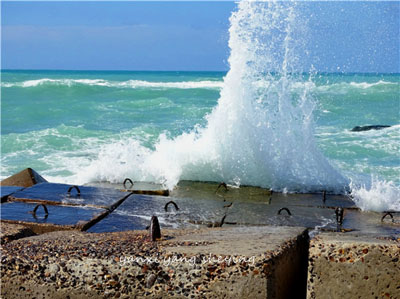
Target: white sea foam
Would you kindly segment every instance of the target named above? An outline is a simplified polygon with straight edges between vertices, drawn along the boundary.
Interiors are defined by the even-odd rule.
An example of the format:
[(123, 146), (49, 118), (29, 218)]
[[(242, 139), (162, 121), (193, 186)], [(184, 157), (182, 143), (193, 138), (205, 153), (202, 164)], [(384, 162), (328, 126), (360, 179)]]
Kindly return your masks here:
[(44, 79), (30, 80), (12, 83), (8, 82), (4, 82), (0, 85), (4, 88), (17, 87), (28, 88), (46, 85), (69, 86), (69, 87), (78, 85), (97, 86), (120, 88), (149, 88), (164, 89), (168, 88), (185, 89), (218, 89), (222, 88), (223, 82), (221, 81), (213, 81), (209, 80), (197, 81), (163, 82), (156, 82), (140, 80), (116, 81), (110, 81), (102, 79), (56, 79), (42, 78)]
[(389, 82), (382, 80), (378, 80), (380, 81), (372, 83), (362, 82), (350, 82), (349, 85), (350, 85), (357, 88), (366, 89), (377, 86), (388, 85), (397, 85), (397, 83), (393, 82)]
[[(212, 80), (192, 81), (162, 82), (157, 82), (141, 80), (112, 81), (101, 79), (59, 79), (41, 78), (43, 79), (29, 80), (21, 82), (2, 82), (0, 87), (5, 88), (17, 87), (28, 88), (32, 88), (40, 86), (66, 86), (70, 87), (82, 85), (83, 86), (94, 86), (114, 88), (128, 88), (136, 89), (140, 88), (157, 89), (168, 89), (172, 88), (177, 89), (212, 89), (221, 90), (225, 82), (219, 80), (211, 81)], [(311, 92), (316, 92), (341, 94), (345, 94), (350, 91), (359, 89), (364, 90), (375, 87), (386, 86), (399, 86), (399, 82), (390, 82), (382, 80), (375, 82), (344, 82), (321, 85), (317, 85), (313, 82), (309, 81), (299, 82), (292, 82), (292, 92), (300, 92), (305, 89)], [(251, 83), (257, 87), (266, 89), (270, 86), (271, 82), (263, 80), (257, 80)]]
[(382, 87), (394, 87), (399, 86), (399, 82), (392, 82), (381, 80), (380, 80), (376, 82), (344, 82), (327, 84), (323, 85), (315, 86), (314, 91), (319, 92), (327, 93), (344, 94), (354, 90), (367, 90), (371, 88)]
[(387, 210), (400, 211), (400, 188), (390, 181), (379, 180), (373, 177), (372, 177), (369, 185), (363, 184), (359, 186), (352, 182), (350, 183), (351, 190), (351, 194), (356, 205), (365, 211), (368, 210), (381, 212)]

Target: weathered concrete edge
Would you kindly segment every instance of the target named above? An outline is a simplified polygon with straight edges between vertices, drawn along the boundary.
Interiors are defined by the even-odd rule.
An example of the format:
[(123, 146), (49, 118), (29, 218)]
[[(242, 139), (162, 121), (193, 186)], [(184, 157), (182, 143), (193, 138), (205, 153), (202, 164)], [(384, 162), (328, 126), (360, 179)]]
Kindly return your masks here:
[(0, 236), (1, 234), (1, 238), (0, 244), (4, 244), (11, 241), (35, 235), (35, 233), (30, 229), (25, 226), (21, 225), (12, 224), (4, 223), (0, 223), (1, 231)]
[(73, 225), (58, 225), (46, 223), (41, 223), (29, 222), (14, 220), (9, 220), (1, 219), (1, 223), (13, 224), (25, 226), (31, 230), (36, 234), (41, 234), (56, 231), (77, 230), (77, 227)]
[(321, 298), (329, 296), (332, 298), (373, 298), (377, 297), (382, 298), (400, 298), (400, 237), (396, 240), (391, 238), (379, 237), (373, 235), (359, 234), (320, 233), (310, 241), (310, 246), (307, 287), (307, 298)]

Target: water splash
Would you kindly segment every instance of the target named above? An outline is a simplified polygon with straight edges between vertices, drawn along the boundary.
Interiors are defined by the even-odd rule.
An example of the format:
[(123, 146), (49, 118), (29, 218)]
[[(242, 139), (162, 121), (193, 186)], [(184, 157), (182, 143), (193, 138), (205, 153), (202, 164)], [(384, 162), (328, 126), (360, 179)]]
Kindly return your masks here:
[(364, 211), (375, 211), (380, 212), (388, 210), (400, 211), (400, 188), (390, 181), (382, 181), (374, 177), (371, 177), (371, 181), (369, 185), (364, 184), (358, 185), (352, 182), (350, 184), (351, 190), (351, 194), (355, 203), (359, 207)]
[[(303, 22), (296, 13), (295, 2), (264, 2), (242, 1), (230, 19), (231, 24), (229, 46), (231, 50), (229, 61), (230, 69), (225, 78), (218, 104), (207, 118), (208, 124), (203, 128), (197, 127), (190, 133), (183, 134), (174, 139), (168, 139), (165, 135), (161, 135), (154, 151), (145, 150), (136, 144), (132, 147), (120, 144), (106, 145), (98, 158), (83, 175), (85, 180), (119, 180), (128, 175), (137, 180), (150, 180), (164, 182), (171, 188), (181, 180), (222, 181), (234, 184), (242, 184), (259, 186), (282, 190), (286, 188), (289, 192), (300, 191), (331, 190), (337, 192), (343, 191), (348, 182), (327, 160), (320, 152), (315, 143), (313, 113), (315, 103), (311, 96), (310, 91), (314, 86), (311, 80), (295, 74), (299, 64), (297, 52), (302, 50)], [(303, 89), (298, 88), (300, 82), (305, 84)]]

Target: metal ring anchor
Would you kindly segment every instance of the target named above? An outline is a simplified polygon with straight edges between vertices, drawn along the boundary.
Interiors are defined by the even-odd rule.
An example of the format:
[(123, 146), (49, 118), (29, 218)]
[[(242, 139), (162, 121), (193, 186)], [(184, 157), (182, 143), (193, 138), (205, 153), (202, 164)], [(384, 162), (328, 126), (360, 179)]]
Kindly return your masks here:
[(344, 209), (341, 207), (337, 207), (335, 210), (337, 224), (341, 226), (343, 223), (344, 213)]
[(45, 213), (44, 220), (48, 218), (48, 213), (49, 215), (47, 207), (43, 204), (37, 204), (33, 210), (34, 211), (31, 211), (32, 214), (35, 219), (37, 219), (36, 213), (38, 208), (40, 207), (38, 206), (43, 206), (44, 211)]
[(69, 197), (70, 196), (72, 195), (70, 194), (72, 190), (72, 189), (76, 189), (77, 191), (77, 197), (80, 197), (81, 193), (79, 187), (74, 185), (75, 186), (71, 186), (68, 190), (67, 192)]
[(218, 186), (216, 190), (216, 193), (218, 191), (220, 187), (224, 187), (226, 192), (227, 190), (228, 192), (228, 188), (226, 183), (225, 182), (221, 182)]
[(130, 178), (126, 178), (123, 183), (124, 188), (127, 189), (129, 188), (126, 187), (126, 183), (129, 182), (130, 182), (131, 186), (129, 187), (132, 188), (134, 184), (132, 180)]
[(385, 212), (385, 213), (381, 219), (381, 222), (384, 222), (384, 219), (387, 217), (385, 216), (390, 216), (392, 221), (393, 222), (394, 222), (394, 218), (392, 213), (390, 212)]
[(280, 215), (283, 210), (287, 211), (288, 215), (291, 216), (292, 215), (289, 209), (285, 207), (284, 207), (280, 209), (277, 214)]
[(168, 207), (171, 203), (175, 208), (177, 212), (179, 209), (178, 205), (173, 201), (170, 201), (166, 203), (164, 209), (166, 213), (168, 211)]

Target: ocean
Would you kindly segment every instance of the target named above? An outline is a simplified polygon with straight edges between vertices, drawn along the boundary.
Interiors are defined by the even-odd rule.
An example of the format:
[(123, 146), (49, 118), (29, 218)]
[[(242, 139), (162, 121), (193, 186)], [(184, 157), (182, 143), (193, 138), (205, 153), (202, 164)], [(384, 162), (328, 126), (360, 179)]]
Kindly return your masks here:
[[(257, 17), (261, 10), (242, 2), (231, 18), (229, 72), (88, 71), (1, 70), (1, 179), (28, 167), (33, 168), (49, 181), (78, 184), (101, 182), (121, 183), (128, 176), (131, 180), (157, 182), (171, 189), (181, 180), (224, 182), (234, 185), (260, 186), (282, 192), (313, 192), (350, 193), (358, 206), (365, 210), (400, 210), (400, 102), (399, 98), (400, 74), (388, 74), (293, 72), (296, 61), (295, 45), (287, 42), (287, 36), (271, 39), (287, 12), (284, 8), (274, 8), (274, 13), (268, 21)], [(353, 126), (388, 125), (384, 129), (353, 132)], [(264, 31), (251, 31), (255, 23), (263, 27)], [(274, 55), (280, 48), (285, 55)], [(289, 23), (296, 24), (297, 20), (289, 18)], [(242, 22), (250, 15), (251, 22)], [(261, 42), (268, 39), (268, 48)]]

